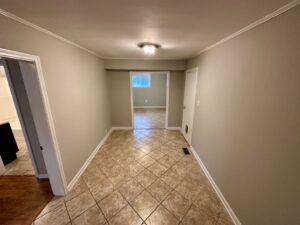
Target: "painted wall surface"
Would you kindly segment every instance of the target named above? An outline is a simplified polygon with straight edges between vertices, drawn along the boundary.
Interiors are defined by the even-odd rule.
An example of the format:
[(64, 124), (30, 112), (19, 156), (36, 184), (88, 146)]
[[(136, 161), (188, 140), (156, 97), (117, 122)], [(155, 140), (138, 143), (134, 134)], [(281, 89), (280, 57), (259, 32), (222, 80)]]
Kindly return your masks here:
[(192, 144), (220, 189), (240, 220), (243, 225), (298, 225), (300, 220), (299, 208), (300, 196), (300, 181), (299, 177), (300, 163), (300, 61), (300, 6), (290, 10), (204, 53), (188, 62), (189, 69), (198, 65), (199, 71), (197, 98), (200, 104), (196, 108)]
[[(130, 71), (123, 71), (119, 70), (117, 71), (107, 71), (107, 77), (109, 85), (109, 92), (111, 104), (112, 122), (113, 127), (127, 126), (132, 126), (131, 110), (130, 106), (131, 102), (130, 95)], [(176, 72), (170, 71), (170, 79), (169, 102), (169, 114), (168, 125), (171, 127), (180, 127), (181, 125), (182, 111), (183, 103), (184, 83), (185, 79), (184, 72)]]
[(162, 73), (158, 72), (152, 72), (150, 73), (151, 79), (151, 87), (149, 88), (134, 88), (132, 89), (134, 106), (140, 107), (145, 106), (161, 106), (165, 107), (166, 105), (166, 95), (167, 73), (165, 72)]
[(171, 127), (181, 127), (182, 125), (183, 102), (184, 97), (185, 77), (185, 72), (171, 72), (170, 75), (170, 82), (169, 97), (169, 101), (168, 122), (168, 126)]
[(7, 79), (5, 75), (4, 67), (0, 65), (0, 123), (5, 122), (9, 122), (12, 129), (21, 129), (20, 123), (17, 114), (14, 104), (12, 96), (9, 88)]
[(187, 61), (185, 60), (141, 60), (119, 59), (104, 59), (104, 65), (105, 69), (110, 70), (121, 70), (142, 71), (146, 71), (144, 70), (153, 71), (183, 71), (186, 69), (186, 65)]
[(131, 125), (132, 120), (131, 115), (131, 110), (130, 87), (130, 76), (128, 71), (107, 71), (108, 86), (110, 99), (110, 103), (112, 120), (112, 126), (115, 127), (130, 127)]
[(81, 49), (71, 45), (3, 16), (0, 16), (0, 26), (1, 30), (0, 41), (0, 48), (18, 51), (35, 55), (40, 57), (52, 114), (61, 154), (63, 166), (66, 176), (67, 182), (69, 183), (82, 166), (105, 135), (105, 130), (111, 127), (110, 109), (108, 99), (105, 70), (104, 69), (103, 60)]

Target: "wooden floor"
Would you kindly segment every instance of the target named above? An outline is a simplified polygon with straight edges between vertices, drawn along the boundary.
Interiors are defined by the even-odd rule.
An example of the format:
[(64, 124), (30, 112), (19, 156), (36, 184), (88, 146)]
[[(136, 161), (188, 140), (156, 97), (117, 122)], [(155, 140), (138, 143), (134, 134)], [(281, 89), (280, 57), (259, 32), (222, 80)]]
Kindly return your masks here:
[(0, 176), (0, 225), (30, 225), (36, 217), (45, 206), (53, 197), (51, 187), (48, 179), (38, 179), (33, 176)]

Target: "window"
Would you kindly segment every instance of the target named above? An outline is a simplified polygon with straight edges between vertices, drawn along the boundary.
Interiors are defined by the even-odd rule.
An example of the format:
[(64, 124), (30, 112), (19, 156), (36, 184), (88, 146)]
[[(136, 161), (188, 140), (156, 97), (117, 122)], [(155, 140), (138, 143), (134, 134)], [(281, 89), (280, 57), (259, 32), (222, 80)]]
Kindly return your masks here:
[(132, 87), (135, 88), (150, 88), (151, 86), (151, 77), (150, 73), (133, 73), (132, 78)]

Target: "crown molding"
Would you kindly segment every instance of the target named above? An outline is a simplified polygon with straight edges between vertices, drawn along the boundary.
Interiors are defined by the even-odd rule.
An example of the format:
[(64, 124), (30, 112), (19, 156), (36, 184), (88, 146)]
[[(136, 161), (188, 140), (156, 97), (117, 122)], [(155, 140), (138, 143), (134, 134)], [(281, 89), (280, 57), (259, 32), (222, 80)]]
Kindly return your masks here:
[(7, 17), (22, 24), (30, 27), (41, 32), (53, 37), (71, 45), (72, 45), (85, 51), (100, 58), (104, 58), (103, 57), (95, 52), (84, 47), (78, 44), (63, 37), (48, 30), (32, 23), (11, 13), (5, 10), (0, 8), (0, 15), (2, 15)]
[(228, 36), (224, 38), (212, 45), (204, 49), (197, 53), (194, 57), (199, 55), (222, 44), (254, 28), (260, 25), (285, 12), (299, 5), (300, 4), (300, 0), (295, 0), (291, 2), (276, 10), (262, 18), (252, 23), (247, 26)]
[(133, 58), (129, 57), (104, 57), (106, 56), (102, 57), (102, 59), (107, 60), (136, 60), (153, 61), (158, 60), (173, 61), (177, 60), (180, 61), (189, 59), (187, 58), (189, 57), (177, 58), (179, 57), (172, 58), (174, 57), (170, 58), (156, 57), (155, 56), (150, 58), (140, 57), (142, 58), (131, 57)]
[(256, 21), (241, 29), (234, 33), (207, 47), (199, 52), (193, 57), (179, 58), (121, 58), (107, 57), (103, 56), (76, 43), (65, 38), (46, 29), (32, 23), (13, 14), (5, 10), (0, 8), (0, 14), (9, 18), (13, 20), (23, 24), (53, 37), (67, 43), (83, 50), (100, 58), (110, 60), (139, 60), (184, 60), (195, 57), (226, 42), (256, 27), (285, 12), (299, 5), (300, 4), (300, 0), (294, 0), (275, 11)]

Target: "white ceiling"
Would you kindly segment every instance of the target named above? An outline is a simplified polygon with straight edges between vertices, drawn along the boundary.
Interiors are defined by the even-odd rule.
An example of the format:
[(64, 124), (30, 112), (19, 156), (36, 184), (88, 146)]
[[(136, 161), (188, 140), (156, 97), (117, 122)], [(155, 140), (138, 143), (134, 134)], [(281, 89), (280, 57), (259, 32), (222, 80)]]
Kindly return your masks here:
[(47, 1), (35, 0), (0, 0), (0, 8), (5, 10), (74, 42), (97, 53), (105, 58), (150, 58), (142, 53), (141, 49), (137, 48), (137, 43), (145, 41), (158, 43), (162, 46), (157, 55), (150, 57), (156, 59), (180, 59), (187, 58), (197, 55), (200, 51), (231, 34), (250, 24), (290, 2), (290, 0), (178, 0), (73, 0), (51, 0)]

